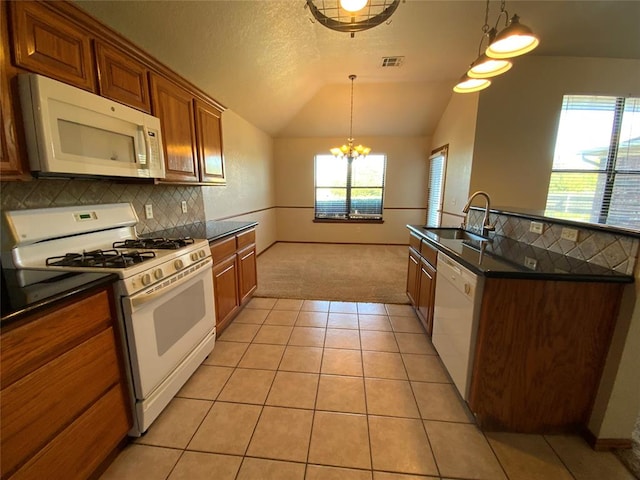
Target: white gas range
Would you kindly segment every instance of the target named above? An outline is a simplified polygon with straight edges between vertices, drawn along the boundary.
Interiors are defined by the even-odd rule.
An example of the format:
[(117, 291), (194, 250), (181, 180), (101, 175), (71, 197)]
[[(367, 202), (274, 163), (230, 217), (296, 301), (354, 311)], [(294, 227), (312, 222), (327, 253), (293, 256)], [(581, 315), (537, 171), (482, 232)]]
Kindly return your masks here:
[(3, 212), (2, 267), (17, 269), (23, 285), (66, 272), (94, 272), (115, 273), (120, 278), (114, 285), (114, 290), (125, 355), (129, 365), (129, 376), (134, 423), (131, 435), (138, 436), (145, 432), (178, 391), (212, 350), (215, 342), (215, 311), (213, 300), (212, 260), (207, 239), (176, 238), (141, 238), (136, 234), (137, 214), (130, 203), (22, 210)]

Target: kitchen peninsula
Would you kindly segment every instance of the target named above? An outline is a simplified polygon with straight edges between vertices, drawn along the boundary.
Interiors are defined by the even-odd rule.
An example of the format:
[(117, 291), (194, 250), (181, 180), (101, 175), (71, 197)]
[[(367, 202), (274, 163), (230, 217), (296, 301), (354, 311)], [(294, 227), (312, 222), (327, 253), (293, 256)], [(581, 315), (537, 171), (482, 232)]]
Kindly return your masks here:
[[(528, 234), (530, 218), (493, 211), (498, 231), (486, 238), (456, 229), (442, 229), (408, 225), (411, 239), (410, 257), (421, 259), (426, 246), (433, 248), (479, 275), (483, 279), (478, 317), (474, 326), (474, 341), (470, 344), (472, 368), (469, 392), (466, 399), (483, 429), (535, 433), (585, 430), (595, 400), (618, 315), (625, 284), (634, 282), (631, 274), (640, 236), (629, 232), (625, 236), (615, 229), (594, 228), (587, 232), (582, 225), (581, 238), (602, 245), (610, 249), (615, 242), (630, 257), (608, 258), (617, 265), (608, 267), (554, 251), (538, 247), (541, 240)], [(545, 219), (544, 230), (547, 239), (554, 235), (560, 236), (562, 226), (550, 219)], [(474, 208), (471, 224), (476, 225), (484, 212)], [(409, 278), (408, 285), (421, 281)], [(439, 280), (436, 272), (436, 289)], [(414, 290), (420, 292), (419, 284)]]

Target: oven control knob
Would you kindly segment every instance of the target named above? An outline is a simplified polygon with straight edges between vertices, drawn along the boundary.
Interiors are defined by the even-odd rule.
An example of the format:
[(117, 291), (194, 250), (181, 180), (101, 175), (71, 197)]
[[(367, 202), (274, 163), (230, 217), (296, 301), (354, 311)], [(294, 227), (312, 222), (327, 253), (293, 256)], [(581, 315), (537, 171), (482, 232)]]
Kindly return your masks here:
[(158, 280), (162, 278), (163, 277), (163, 273), (162, 269), (158, 268), (153, 273), (154, 277)]
[(176, 259), (174, 263), (174, 266), (176, 270), (181, 270), (184, 266), (184, 262), (180, 259)]
[(199, 250), (198, 253), (199, 258), (204, 258), (206, 255), (205, 251), (203, 250)]
[(151, 282), (151, 278), (150, 274), (147, 273), (142, 275), (141, 280), (143, 285), (149, 285)]
[(198, 256), (197, 252), (192, 252), (194, 253), (191, 253), (190, 257), (192, 261), (196, 261), (198, 260)]

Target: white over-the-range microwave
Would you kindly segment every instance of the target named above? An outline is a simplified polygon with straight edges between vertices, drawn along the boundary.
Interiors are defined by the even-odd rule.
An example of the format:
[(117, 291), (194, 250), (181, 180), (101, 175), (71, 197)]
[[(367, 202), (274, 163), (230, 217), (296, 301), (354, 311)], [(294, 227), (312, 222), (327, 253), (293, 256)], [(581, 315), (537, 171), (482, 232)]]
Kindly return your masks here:
[(37, 74), (21, 74), (19, 78), (19, 89), (30, 168), (36, 176), (96, 176), (150, 178), (165, 178), (165, 171), (160, 122), (158, 118), (97, 95)]

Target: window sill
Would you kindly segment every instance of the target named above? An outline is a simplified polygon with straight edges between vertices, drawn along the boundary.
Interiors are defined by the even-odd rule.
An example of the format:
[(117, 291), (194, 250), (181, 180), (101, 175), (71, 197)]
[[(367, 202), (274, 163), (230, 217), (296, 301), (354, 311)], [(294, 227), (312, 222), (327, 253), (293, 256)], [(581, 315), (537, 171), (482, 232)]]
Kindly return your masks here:
[(312, 223), (346, 223), (369, 224), (381, 224), (385, 222), (382, 218), (378, 219), (364, 218), (314, 218)]

